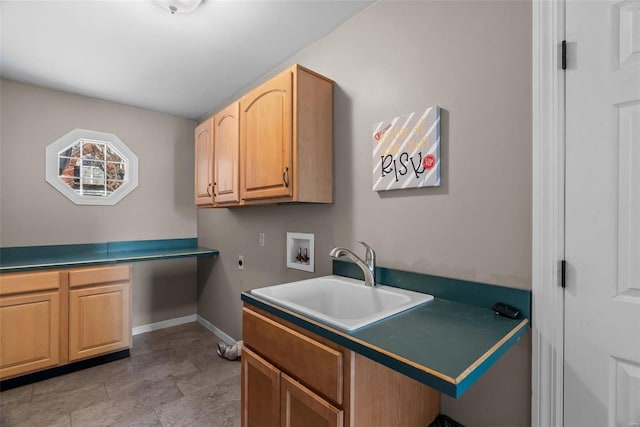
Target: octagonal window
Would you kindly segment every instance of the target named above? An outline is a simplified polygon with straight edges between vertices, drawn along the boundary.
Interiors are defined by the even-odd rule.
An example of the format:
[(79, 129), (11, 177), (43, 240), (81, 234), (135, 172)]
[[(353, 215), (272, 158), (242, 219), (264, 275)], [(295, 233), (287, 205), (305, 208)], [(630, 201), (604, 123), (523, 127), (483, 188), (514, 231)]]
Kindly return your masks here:
[(103, 205), (113, 205), (123, 198), (137, 186), (137, 158), (117, 136), (112, 134), (80, 129), (75, 129), (48, 146), (46, 150), (46, 178), (48, 182), (76, 204)]

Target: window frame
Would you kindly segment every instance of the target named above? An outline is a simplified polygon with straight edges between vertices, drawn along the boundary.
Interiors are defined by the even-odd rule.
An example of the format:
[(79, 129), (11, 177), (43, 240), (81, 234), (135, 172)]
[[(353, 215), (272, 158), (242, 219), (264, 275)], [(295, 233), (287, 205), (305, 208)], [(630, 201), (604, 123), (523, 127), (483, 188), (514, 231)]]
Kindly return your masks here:
[[(83, 129), (74, 129), (46, 147), (46, 181), (75, 204), (82, 205), (115, 205), (138, 186), (138, 157), (114, 134)], [(59, 161), (61, 152), (79, 142), (85, 141), (108, 145), (113, 148), (124, 161), (126, 167), (124, 183), (107, 195), (90, 195), (80, 194), (67, 183), (63, 181), (59, 172)], [(105, 175), (105, 184), (108, 179)]]

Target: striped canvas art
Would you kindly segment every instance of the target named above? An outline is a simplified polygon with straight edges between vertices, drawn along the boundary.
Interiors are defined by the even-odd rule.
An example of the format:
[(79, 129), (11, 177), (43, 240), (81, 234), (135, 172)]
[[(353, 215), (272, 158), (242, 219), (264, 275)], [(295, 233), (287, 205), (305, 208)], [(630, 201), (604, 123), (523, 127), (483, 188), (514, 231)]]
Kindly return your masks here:
[(440, 107), (432, 106), (423, 111), (417, 112), (380, 122), (373, 126), (372, 139), (373, 147), (373, 191), (381, 191), (410, 188), (440, 186)]

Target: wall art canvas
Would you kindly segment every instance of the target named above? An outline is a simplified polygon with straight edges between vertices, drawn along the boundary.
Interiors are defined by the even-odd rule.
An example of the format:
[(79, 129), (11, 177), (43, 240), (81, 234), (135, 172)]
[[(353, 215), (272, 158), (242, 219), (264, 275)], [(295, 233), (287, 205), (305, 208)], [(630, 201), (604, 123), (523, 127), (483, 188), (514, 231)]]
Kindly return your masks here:
[(440, 186), (440, 107), (432, 106), (423, 110), (380, 122), (374, 125), (372, 134), (373, 154), (373, 191), (381, 191), (411, 188)]

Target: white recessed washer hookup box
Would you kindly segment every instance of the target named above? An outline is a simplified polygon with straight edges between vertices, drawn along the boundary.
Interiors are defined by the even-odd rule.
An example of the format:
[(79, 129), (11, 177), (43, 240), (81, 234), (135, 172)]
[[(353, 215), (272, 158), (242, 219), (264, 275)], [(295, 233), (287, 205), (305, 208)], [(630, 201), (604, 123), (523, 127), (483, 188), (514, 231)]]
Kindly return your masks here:
[(287, 232), (286, 254), (287, 266), (288, 268), (297, 269), (310, 272), (314, 272), (314, 234), (312, 233)]

